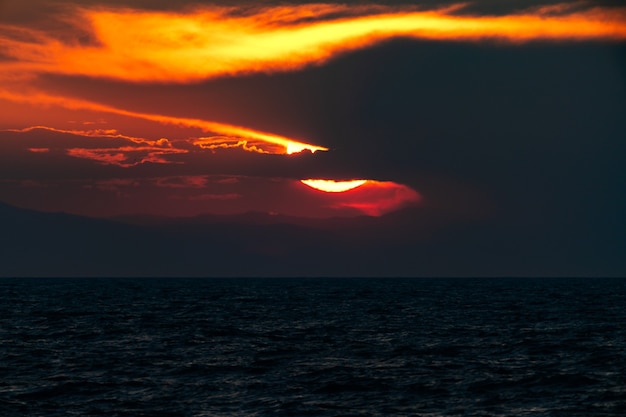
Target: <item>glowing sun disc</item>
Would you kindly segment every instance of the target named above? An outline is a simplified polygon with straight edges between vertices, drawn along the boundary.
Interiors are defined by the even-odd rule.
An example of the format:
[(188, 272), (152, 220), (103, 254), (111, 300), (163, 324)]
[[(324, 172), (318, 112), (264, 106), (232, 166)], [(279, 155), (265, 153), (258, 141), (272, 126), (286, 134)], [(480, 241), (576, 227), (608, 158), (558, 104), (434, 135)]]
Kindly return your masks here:
[(368, 180), (355, 180), (341, 181), (318, 179), (308, 179), (304, 180), (301, 180), (302, 183), (310, 187), (321, 191), (328, 192), (336, 193), (348, 191), (356, 188), (366, 183)]

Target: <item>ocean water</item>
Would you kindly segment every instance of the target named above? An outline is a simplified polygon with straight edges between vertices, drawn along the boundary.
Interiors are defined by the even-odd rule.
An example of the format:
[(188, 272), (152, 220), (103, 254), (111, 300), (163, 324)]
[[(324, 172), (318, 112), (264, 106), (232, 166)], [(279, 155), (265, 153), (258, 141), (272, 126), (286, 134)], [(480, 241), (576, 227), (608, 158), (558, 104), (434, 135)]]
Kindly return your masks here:
[(505, 416), (626, 416), (626, 279), (17, 279), (0, 279), (0, 416)]

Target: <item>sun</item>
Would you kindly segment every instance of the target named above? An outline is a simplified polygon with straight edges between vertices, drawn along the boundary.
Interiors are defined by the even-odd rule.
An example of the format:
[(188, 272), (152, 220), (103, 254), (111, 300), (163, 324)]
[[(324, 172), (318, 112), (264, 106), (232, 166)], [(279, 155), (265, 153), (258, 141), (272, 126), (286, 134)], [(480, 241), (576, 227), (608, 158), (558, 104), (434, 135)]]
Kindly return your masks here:
[(322, 191), (326, 192), (335, 193), (345, 192), (359, 187), (367, 182), (367, 180), (361, 180), (363, 179), (355, 180), (339, 181), (324, 179), (308, 179), (304, 180), (301, 180), (302, 183), (312, 188)]

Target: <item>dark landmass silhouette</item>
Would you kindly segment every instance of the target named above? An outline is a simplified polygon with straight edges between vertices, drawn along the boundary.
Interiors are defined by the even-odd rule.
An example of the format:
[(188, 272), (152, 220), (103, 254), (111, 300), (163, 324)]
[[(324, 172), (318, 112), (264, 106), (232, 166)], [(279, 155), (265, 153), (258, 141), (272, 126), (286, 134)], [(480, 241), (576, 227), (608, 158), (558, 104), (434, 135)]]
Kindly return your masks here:
[(306, 276), (586, 276), (623, 275), (626, 270), (624, 261), (618, 252), (594, 252), (583, 244), (573, 244), (569, 247), (557, 247), (558, 242), (540, 236), (530, 245), (526, 235), (521, 240), (496, 221), (455, 223), (441, 214), (424, 207), (407, 209), (379, 217), (306, 219), (260, 213), (250, 213), (228, 216), (199, 216), (191, 218), (162, 218), (135, 216), (112, 219), (97, 219), (58, 213), (47, 213), (19, 208), (0, 203), (0, 276), (147, 276), (257, 276), (261, 277)]

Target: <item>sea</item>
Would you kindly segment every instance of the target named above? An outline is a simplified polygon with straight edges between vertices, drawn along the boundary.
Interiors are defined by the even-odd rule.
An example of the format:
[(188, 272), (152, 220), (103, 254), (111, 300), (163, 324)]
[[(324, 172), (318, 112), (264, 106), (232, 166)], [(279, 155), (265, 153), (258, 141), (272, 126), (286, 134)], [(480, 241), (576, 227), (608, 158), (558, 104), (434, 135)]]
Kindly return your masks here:
[(296, 416), (561, 416), (565, 417), (626, 416), (626, 279), (455, 278), (377, 279), (342, 278), (218, 279), (88, 279), (6, 279), (0, 279), (0, 417), (29, 416)]

